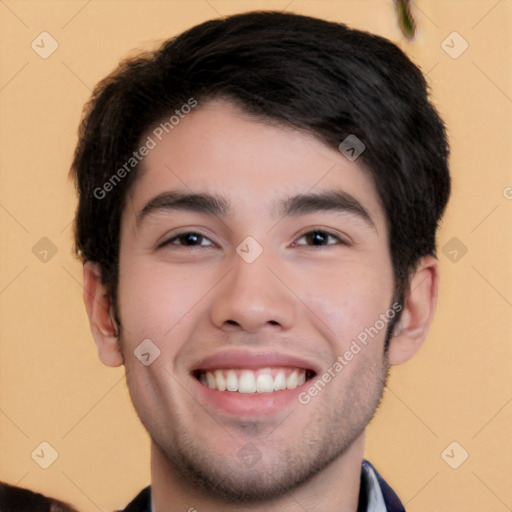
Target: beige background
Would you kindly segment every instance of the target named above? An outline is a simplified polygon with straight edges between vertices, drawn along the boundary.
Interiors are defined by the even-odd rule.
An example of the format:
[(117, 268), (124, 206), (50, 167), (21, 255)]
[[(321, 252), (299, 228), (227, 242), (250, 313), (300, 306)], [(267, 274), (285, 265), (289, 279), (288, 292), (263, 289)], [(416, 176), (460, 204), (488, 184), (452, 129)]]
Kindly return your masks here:
[[(382, 472), (411, 511), (506, 511), (512, 509), (511, 439), (512, 411), (511, 350), (512, 313), (511, 242), (512, 185), (511, 156), (512, 110), (511, 61), (512, 0), (418, 0), (412, 5), (419, 32), (415, 42), (407, 43), (396, 27), (391, 1), (291, 0), (61, 1), (9, 1), (0, 3), (0, 120), (1, 124), (0, 163), (2, 182), (0, 193), (1, 263), (0, 286), (0, 479), (71, 501), (81, 510), (109, 511), (122, 506), (149, 481), (148, 442), (129, 401), (122, 370), (105, 368), (97, 358), (81, 298), (81, 267), (71, 254), (71, 226), (75, 205), (73, 188), (67, 177), (81, 111), (92, 87), (132, 50), (153, 48), (156, 43), (208, 18), (262, 8), (292, 11), (342, 22), (380, 34), (397, 42), (427, 73), (435, 101), (448, 126), (452, 149), (453, 194), (439, 237), (442, 284), (438, 314), (426, 344), (411, 363), (394, 369), (381, 409), (369, 428), (366, 455)], [(45, 30), (58, 42), (58, 49), (45, 60), (30, 45)], [(467, 50), (454, 60), (441, 44), (455, 30), (469, 44)], [(38, 447), (44, 440), (58, 452), (58, 459), (46, 470), (33, 461), (47, 459), (50, 452)], [(446, 41), (452, 53), (460, 50), (464, 41), (453, 35)], [(32, 249), (45, 236), (58, 249), (56, 254), (42, 252), (49, 242)], [(449, 466), (461, 462), (465, 449), (470, 457), (456, 469)]]

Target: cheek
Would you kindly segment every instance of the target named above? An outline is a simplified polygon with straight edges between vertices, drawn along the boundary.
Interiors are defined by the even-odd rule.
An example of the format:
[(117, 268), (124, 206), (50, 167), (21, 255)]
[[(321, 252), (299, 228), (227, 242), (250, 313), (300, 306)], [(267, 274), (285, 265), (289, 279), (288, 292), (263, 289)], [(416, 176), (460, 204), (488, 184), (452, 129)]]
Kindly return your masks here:
[(353, 264), (349, 267), (332, 269), (317, 273), (309, 284), (305, 283), (301, 286), (305, 304), (314, 312), (328, 339), (334, 340), (335, 348), (338, 353), (346, 348), (355, 338), (373, 327), (378, 322), (379, 339), (384, 337), (386, 329), (382, 329), (380, 318), (390, 307), (393, 294), (393, 280), (391, 270), (364, 265)]
[(177, 325), (182, 329), (186, 323), (185, 319), (192, 317), (195, 306), (208, 291), (208, 280), (206, 276), (202, 277), (196, 273), (193, 277), (186, 272), (175, 271), (169, 272), (168, 265), (151, 262), (146, 262), (141, 258), (133, 257), (120, 262), (120, 274), (118, 294), (119, 300), (119, 312), (121, 321), (129, 339), (136, 338), (148, 338), (162, 341), (168, 338)]

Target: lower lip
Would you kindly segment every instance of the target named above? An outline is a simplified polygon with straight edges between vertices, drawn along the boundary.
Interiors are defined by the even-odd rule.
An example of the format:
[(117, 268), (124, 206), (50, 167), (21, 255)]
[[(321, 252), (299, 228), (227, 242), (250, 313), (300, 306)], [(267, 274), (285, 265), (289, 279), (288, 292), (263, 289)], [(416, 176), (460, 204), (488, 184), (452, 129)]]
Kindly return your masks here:
[(231, 415), (247, 417), (254, 416), (270, 415), (283, 410), (283, 408), (298, 400), (298, 396), (301, 392), (308, 382), (294, 389), (276, 391), (268, 393), (244, 393), (224, 391), (220, 391), (208, 388), (199, 382), (196, 378), (192, 377), (203, 403), (207, 406), (211, 405)]

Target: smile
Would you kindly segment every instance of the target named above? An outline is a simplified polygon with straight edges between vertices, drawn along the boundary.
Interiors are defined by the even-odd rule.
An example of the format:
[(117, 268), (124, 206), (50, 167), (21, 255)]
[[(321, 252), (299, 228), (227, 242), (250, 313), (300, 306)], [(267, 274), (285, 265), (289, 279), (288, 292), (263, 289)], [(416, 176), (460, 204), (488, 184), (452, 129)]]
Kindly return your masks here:
[(208, 370), (197, 370), (194, 375), (199, 381), (203, 385), (213, 390), (244, 394), (265, 393), (271, 393), (284, 390), (292, 390), (302, 385), (308, 380), (314, 376), (314, 372), (301, 368), (279, 367), (267, 367), (258, 369), (243, 369), (235, 368)]

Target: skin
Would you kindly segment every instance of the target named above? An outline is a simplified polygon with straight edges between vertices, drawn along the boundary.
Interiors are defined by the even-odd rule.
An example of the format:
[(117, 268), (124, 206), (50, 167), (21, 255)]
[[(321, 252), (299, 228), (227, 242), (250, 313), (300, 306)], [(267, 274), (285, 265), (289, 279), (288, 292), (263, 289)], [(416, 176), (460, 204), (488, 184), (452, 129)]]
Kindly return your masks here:
[[(295, 400), (271, 414), (238, 417), (217, 408), (199, 394), (190, 369), (203, 357), (227, 349), (278, 352), (307, 359), (321, 374), (349, 349), (351, 342), (393, 305), (394, 282), (385, 214), (371, 178), (358, 160), (354, 162), (305, 133), (255, 121), (227, 102), (214, 101), (198, 108), (184, 118), (144, 159), (142, 172), (133, 185), (122, 217), (118, 309), (123, 331), (116, 338), (109, 295), (101, 282), (99, 267), (93, 263), (84, 264), (84, 298), (101, 360), (110, 367), (124, 364), (133, 403), (152, 440), (152, 485), (155, 510), (261, 511), (269, 509), (287, 511), (356, 511), (365, 428), (378, 406), (390, 365), (402, 363), (415, 354), (425, 337), (436, 306), (438, 281), (437, 262), (431, 255), (421, 259), (411, 276), (407, 299), (387, 352), (384, 328), (305, 406)], [(303, 215), (280, 216), (275, 204), (297, 194), (317, 194), (334, 190), (350, 194), (367, 212), (371, 221), (351, 211), (313, 211)], [(157, 209), (138, 220), (144, 207), (160, 193), (174, 191), (217, 194), (230, 203), (230, 213), (224, 216), (188, 211)], [(142, 340), (150, 338), (158, 347), (161, 355), (147, 367), (132, 354)], [(236, 247), (249, 235), (263, 247), (263, 253), (250, 265), (237, 254)], [(249, 468), (236, 454), (249, 442), (256, 447), (262, 458)], [(189, 239), (175, 235), (190, 231), (205, 236)], [(303, 236), (315, 229), (335, 236)]]

